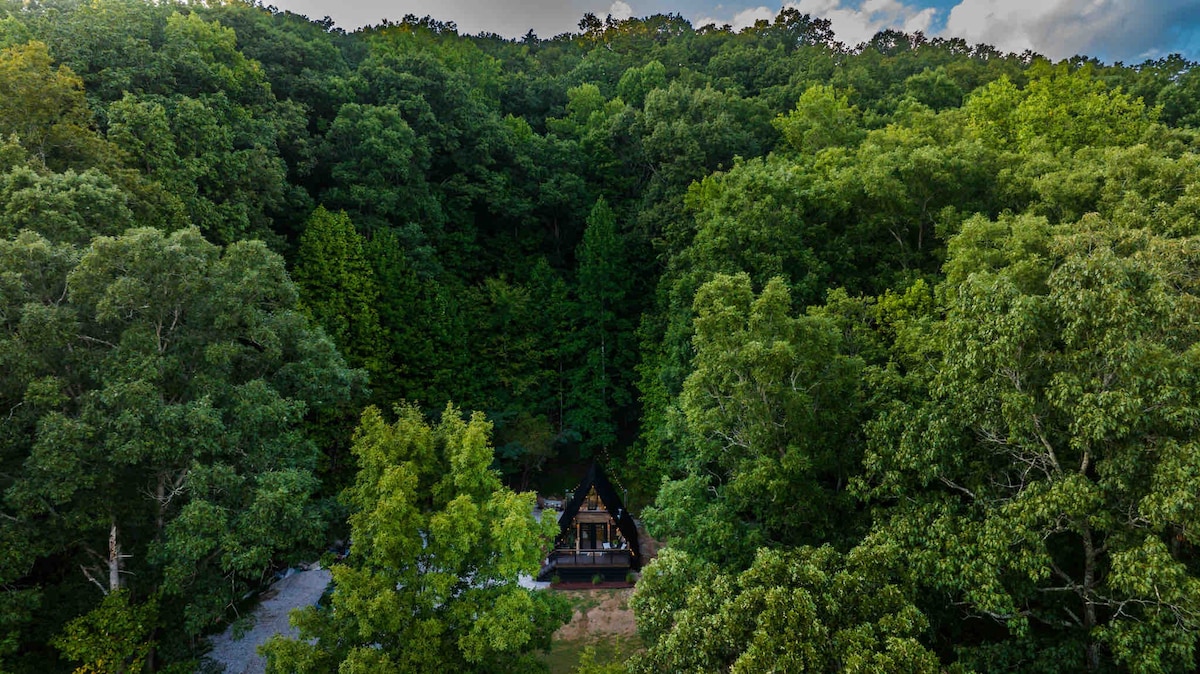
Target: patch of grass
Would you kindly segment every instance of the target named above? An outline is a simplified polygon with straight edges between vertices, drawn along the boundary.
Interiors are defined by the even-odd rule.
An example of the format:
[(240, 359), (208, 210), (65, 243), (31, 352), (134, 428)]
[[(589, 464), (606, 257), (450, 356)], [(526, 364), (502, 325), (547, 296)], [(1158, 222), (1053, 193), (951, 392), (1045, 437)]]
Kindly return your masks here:
[(614, 594), (621, 590), (564, 590), (560, 592), (570, 603), (573, 610), (585, 613), (589, 610), (598, 606), (604, 601), (614, 596)]
[(594, 648), (596, 664), (622, 663), (643, 648), (640, 638), (636, 636), (614, 636), (607, 638), (588, 638), (577, 640), (554, 640), (549, 652), (542, 655), (542, 660), (548, 665), (550, 674), (572, 674), (579, 665), (580, 656), (586, 647), (590, 646)]

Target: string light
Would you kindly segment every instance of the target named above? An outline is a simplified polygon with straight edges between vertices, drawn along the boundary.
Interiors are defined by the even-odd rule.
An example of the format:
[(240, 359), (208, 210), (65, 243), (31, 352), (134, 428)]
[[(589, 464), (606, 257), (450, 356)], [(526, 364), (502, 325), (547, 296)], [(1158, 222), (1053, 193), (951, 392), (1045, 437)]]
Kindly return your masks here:
[(627, 497), (627, 491), (617, 476), (615, 471), (613, 468), (614, 463), (608, 451), (607, 446), (603, 446), (601, 450), (605, 464), (607, 467), (606, 473), (609, 479), (617, 488), (621, 490), (622, 494)]

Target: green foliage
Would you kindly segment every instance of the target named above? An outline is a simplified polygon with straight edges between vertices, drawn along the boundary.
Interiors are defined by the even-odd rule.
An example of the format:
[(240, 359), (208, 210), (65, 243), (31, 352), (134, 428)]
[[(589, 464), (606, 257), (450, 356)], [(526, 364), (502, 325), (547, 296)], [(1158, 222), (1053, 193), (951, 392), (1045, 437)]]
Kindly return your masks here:
[(651, 529), (698, 558), (735, 565), (748, 563), (757, 546), (838, 540), (854, 532), (844, 488), (856, 468), (857, 451), (852, 421), (857, 415), (859, 360), (839, 355), (839, 335), (825, 318), (793, 315), (789, 291), (779, 277), (771, 280), (756, 298), (748, 275), (719, 276), (702, 287), (696, 298), (694, 369), (685, 382), (679, 401), (680, 435), (687, 448), (681, 463), (686, 479), (664, 483), (654, 508), (644, 514)]
[[(910, 374), (928, 394), (910, 403), (896, 402), (884, 409), (872, 427), (868, 495), (884, 499), (903, 495), (908, 503), (891, 508), (872, 538), (903, 550), (923, 582), (962, 601), (966, 611), (1005, 630), (1007, 641), (964, 635), (959, 644), (967, 660), (982, 668), (1002, 649), (1006, 663), (1048, 641), (1092, 669), (1109, 662), (1140, 671), (1192, 668), (1196, 587), (1190, 571), (1188, 514), (1178, 495), (1191, 478), (1185, 461), (1197, 411), (1190, 392), (1197, 337), (1190, 321), (1196, 290), (1191, 279), (1197, 242), (1119, 228), (1095, 215), (1056, 229), (1038, 217), (1020, 216), (993, 221), (978, 217), (952, 242), (945, 284), (938, 290), (946, 311), (939, 322), (918, 326), (925, 365)], [(1139, 579), (1174, 577), (1160, 589)]]
[(287, 195), (286, 168), (279, 158), (273, 125), (231, 99), (224, 91), (193, 97), (178, 93), (165, 99), (126, 97), (112, 106), (112, 137), (128, 154), (131, 166), (139, 167), (179, 198), (188, 217), (208, 237), (225, 244), (252, 237), (275, 242), (278, 236), (270, 229), (272, 211), (281, 207)]
[(683, 185), (712, 171), (731, 165), (735, 156), (753, 156), (761, 153), (767, 133), (767, 114), (761, 103), (711, 88), (690, 88), (676, 79), (667, 88), (651, 91), (646, 97), (644, 116), (641, 121), (645, 129), (642, 145), (647, 160), (662, 179), (673, 185)]
[(87, 107), (81, 79), (66, 66), (53, 67), (47, 45), (39, 40), (0, 49), (0, 137), (15, 139), (30, 157), (40, 164), (57, 170), (88, 165), (98, 159), (105, 151), (101, 140), (90, 131), (91, 115)]
[(666, 86), (667, 82), (666, 67), (655, 59), (642, 66), (629, 68), (621, 77), (617, 85), (617, 92), (622, 100), (636, 108), (641, 108), (649, 92)]
[[(322, 335), (313, 332), (296, 309), (296, 294), (280, 259), (259, 243), (245, 242), (221, 250), (191, 228), (168, 235), (153, 229), (135, 229), (118, 238), (96, 237), (86, 251), (52, 244), (31, 231), (0, 244), (0, 277), (5, 279), (1, 352), (7, 374), (2, 396), (13, 413), (5, 427), (5, 539), (21, 545), (3, 567), (6, 601), (15, 601), (31, 588), (74, 592), (85, 612), (100, 594), (89, 582), (110, 593), (127, 586), (136, 596), (160, 595), (171, 600), (159, 612), (159, 625), (168, 630), (160, 641), (165, 652), (177, 654), (182, 642), (212, 624), (266, 569), (274, 556), (314, 542), (324, 526), (315, 500), (317, 450), (299, 430), (306, 411), (344, 398), (361, 384)], [(45, 581), (31, 574), (37, 561), (55, 557), (71, 560), (66, 578)], [(52, 627), (64, 617), (45, 605), (35, 615)]]
[(0, 21), (0, 48), (5, 49), (29, 42), (31, 37), (29, 30), (22, 22), (11, 16), (5, 16)]
[(0, 235), (11, 237), (21, 230), (32, 230), (53, 241), (84, 245), (95, 235), (115, 235), (134, 225), (134, 213), (129, 207), (130, 195), (113, 182), (110, 177), (93, 168), (79, 174), (69, 168), (65, 173), (39, 174), (30, 168), (20, 167), (0, 177), (0, 203), (5, 204), (0, 219)]
[(594, 646), (586, 646), (580, 654), (578, 667), (574, 671), (578, 674), (624, 674), (627, 670), (624, 664), (617, 662), (602, 664), (597, 662), (596, 650)]
[(551, 633), (569, 617), (569, 608), (556, 594), (526, 590), (517, 584), (517, 575), (537, 572), (544, 547), (558, 529), (549, 519), (539, 523), (533, 517), (534, 494), (516, 494), (501, 485), (498, 475), (491, 470), (490, 424), (478, 412), (465, 422), (455, 408), (448, 405), (438, 426), (428, 426), (416, 408), (401, 406), (395, 423), (388, 424), (376, 408), (367, 408), (355, 436), (354, 450), (360, 468), (356, 483), (345, 492), (354, 546), (349, 562), (333, 567), (334, 585), (330, 609), (305, 608), (293, 617), (301, 632), (298, 642), (277, 637), (265, 647), (271, 672), (366, 671), (381, 667), (391, 671), (425, 671), (447, 667), (468, 671), (534, 671), (540, 666), (531, 651), (548, 648)]
[(572, 348), (572, 360), (581, 364), (570, 373), (570, 411), (564, 421), (583, 437), (584, 446), (593, 451), (614, 444), (616, 437), (615, 411), (630, 400), (629, 386), (623, 374), (631, 370), (633, 350), (629, 338), (630, 331), (626, 306), (631, 288), (626, 256), (621, 243), (615, 215), (605, 200), (600, 199), (593, 208), (577, 254), (578, 265), (577, 318)]
[(1068, 147), (1127, 145), (1139, 141), (1153, 120), (1153, 111), (1148, 111), (1141, 101), (1119, 91), (1111, 91), (1086, 68), (1071, 71), (1065, 64), (1056, 67), (1041, 63), (1031, 71), (1031, 82), (1022, 92), (1005, 77), (972, 94), (965, 107), (973, 125), (989, 141), (1015, 145), (1025, 150), (1045, 148), (1053, 151)]
[(497, 458), (504, 462), (512, 462), (516, 464), (515, 472), (519, 472), (518, 483), (527, 488), (533, 476), (554, 456), (556, 433), (545, 415), (533, 416), (526, 412), (521, 412), (512, 422), (505, 424), (500, 436), (504, 443), (497, 442)]
[(904, 82), (905, 92), (907, 96), (936, 111), (951, 108), (958, 108), (962, 103), (964, 93), (962, 89), (948, 74), (944, 66), (940, 66), (935, 70), (927, 69), (919, 74), (908, 77)]
[(164, 30), (164, 57), (174, 64), (175, 88), (182, 93), (213, 91), (227, 92), (231, 98), (241, 101), (250, 101), (268, 95), (269, 89), (258, 63), (248, 59), (237, 49), (237, 36), (235, 31), (216, 22), (205, 21), (198, 13), (169, 15)]
[(374, 229), (390, 223), (404, 236), (403, 244), (407, 255), (428, 257), (426, 232), (439, 226), (444, 219), (424, 180), (430, 153), (425, 141), (419, 140), (396, 106), (363, 106), (348, 104), (341, 108), (326, 137), (331, 174), (336, 183), (325, 194), (324, 198), (337, 207), (351, 209), (367, 220), (367, 229)]
[(631, 661), (629, 669), (634, 672), (674, 671), (679, 672), (843, 671), (858, 672), (902, 671), (941, 672), (936, 656), (918, 641), (929, 623), (909, 599), (904, 587), (890, 581), (872, 560), (861, 555), (842, 556), (827, 547), (782, 552), (761, 549), (749, 569), (739, 574), (722, 573), (682, 552), (668, 549), (646, 569), (630, 604), (638, 615), (639, 630), (650, 647)]
[(119, 590), (108, 594), (100, 605), (86, 615), (71, 621), (54, 643), (69, 659), (83, 663), (74, 671), (78, 674), (119, 674), (144, 671), (147, 659), (154, 646), (152, 635), (158, 612), (156, 602), (152, 600), (140, 606), (131, 606), (128, 590)]
[(823, 85), (813, 85), (800, 96), (795, 108), (786, 115), (779, 115), (773, 123), (789, 145), (798, 152), (813, 153), (827, 147), (852, 145), (863, 136), (858, 110), (849, 103), (847, 95), (837, 93), (833, 88)]
[[(692, 26), (678, 14), (619, 20), (585, 16), (578, 32), (547, 39), (460, 35), (454, 25), (415, 16), (354, 32), (254, 3), (36, 0), (0, 9), (0, 411), (0, 669), (43, 672), (68, 667), (53, 639), (69, 633), (81, 661), (105, 652), (100, 627), (158, 601), (153, 633), (112, 640), (132, 663), (152, 640), (155, 668), (189, 667), (201, 632), (226, 620), (229, 606), (276, 564), (309, 552), (348, 508), (319, 500), (346, 487), (371, 451), (349, 452), (364, 379), (340, 360), (370, 371), (375, 400), (460, 401), (495, 423), (495, 447), (471, 439), (462, 485), (440, 485), (459, 446), (404, 411), (402, 425), (434, 447), (389, 482), (379, 475), (350, 490), (364, 556), (338, 572), (352, 626), (308, 616), (317, 641), (273, 645), (301, 670), (522, 669), (558, 618), (538, 596), (454, 583), (422, 550), (453, 560), (458, 580), (487, 565), (468, 551), (509, 548), (524, 563), (536, 556), (503, 531), (530, 533), (523, 506), (490, 513), (497, 475), (525, 489), (561, 460), (605, 450), (659, 538), (714, 567), (678, 586), (646, 585), (676, 609), (719, 622), (749, 646), (752, 620), (787, 620), (746, 598), (751, 564), (779, 573), (764, 584), (792, 592), (783, 567), (804, 569), (805, 607), (794, 657), (815, 668), (927, 668), (927, 646), (947, 669), (1055, 671), (1102, 667), (1156, 672), (1193, 667), (1196, 563), (1191, 533), (1191, 238), (1200, 233), (1197, 65), (1176, 55), (1129, 67), (1080, 58), (1057, 64), (962, 41), (883, 31), (854, 50), (837, 43), (829, 21), (790, 9), (744, 30)], [(772, 657), (725, 647), (668, 614), (648, 635), (648, 656), (687, 668), (774, 667)], [(862, 589), (903, 588), (893, 613), (838, 614), (814, 568)], [(907, 600), (920, 607), (929, 629), (907, 620), (893, 642), (878, 641)], [(1040, 473), (1041, 434), (1067, 471)], [(820, 623), (857, 636), (828, 644), (808, 629)], [(717, 582), (719, 591), (689, 601), (692, 582)], [(1095, 577), (1086, 579), (1085, 532), (1092, 532)]]
[(380, 291), (373, 273), (364, 256), (364, 242), (345, 213), (332, 213), (319, 206), (309, 219), (301, 239), (292, 276), (300, 293), (301, 304), (311, 319), (326, 330), (352, 366), (363, 367), (374, 375), (382, 375), (390, 360), (376, 308), (379, 300)]
[(796, 169), (792, 163), (776, 158), (740, 163), (727, 173), (716, 173), (692, 185), (684, 201), (695, 218), (695, 233), (689, 246), (678, 258), (684, 271), (673, 290), (676, 302), (690, 302), (701, 284), (717, 273), (747, 273), (756, 283), (765, 284), (771, 277), (782, 276), (801, 303), (816, 302), (829, 282), (834, 266), (845, 254), (843, 244), (830, 240), (832, 233), (824, 223), (810, 221), (803, 202), (794, 198), (795, 192), (812, 188), (813, 178)]

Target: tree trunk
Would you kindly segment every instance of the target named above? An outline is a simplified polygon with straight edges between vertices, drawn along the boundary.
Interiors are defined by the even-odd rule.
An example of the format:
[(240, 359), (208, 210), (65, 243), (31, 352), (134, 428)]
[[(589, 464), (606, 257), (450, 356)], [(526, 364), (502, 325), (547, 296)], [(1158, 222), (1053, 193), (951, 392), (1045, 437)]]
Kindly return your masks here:
[(118, 529), (114, 518), (111, 524), (109, 543), (109, 552), (108, 563), (109, 577), (108, 584), (110, 593), (119, 590), (121, 586), (121, 561), (123, 557), (120, 547), (118, 537)]
[(156, 540), (161, 540), (164, 527), (166, 493), (165, 493), (167, 477), (164, 473), (160, 472), (158, 476), (155, 495), (157, 504), (156, 519), (156, 529), (155, 534)]
[(1087, 636), (1086, 658), (1088, 671), (1098, 671), (1101, 665), (1100, 658), (1100, 645), (1095, 641), (1094, 633), (1097, 626), (1096, 606), (1093, 600), (1093, 591), (1096, 580), (1096, 552), (1090, 527), (1084, 523), (1081, 533), (1084, 550), (1084, 574), (1082, 584), (1082, 596), (1084, 616), (1084, 625)]

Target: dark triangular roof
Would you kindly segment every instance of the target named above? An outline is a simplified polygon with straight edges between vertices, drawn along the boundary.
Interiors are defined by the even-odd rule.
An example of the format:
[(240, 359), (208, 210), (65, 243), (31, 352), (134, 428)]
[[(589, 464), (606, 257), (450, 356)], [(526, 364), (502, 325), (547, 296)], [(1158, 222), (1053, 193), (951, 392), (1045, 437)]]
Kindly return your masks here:
[(570, 527), (589, 492), (593, 487), (612, 518), (613, 517), (620, 532), (628, 542), (633, 553), (633, 566), (640, 569), (640, 551), (637, 528), (633, 518), (622, 502), (618, 493), (599, 464), (593, 462), (584, 478), (574, 491), (571, 499), (565, 506), (559, 520), (560, 525), (559, 544), (564, 544)]

